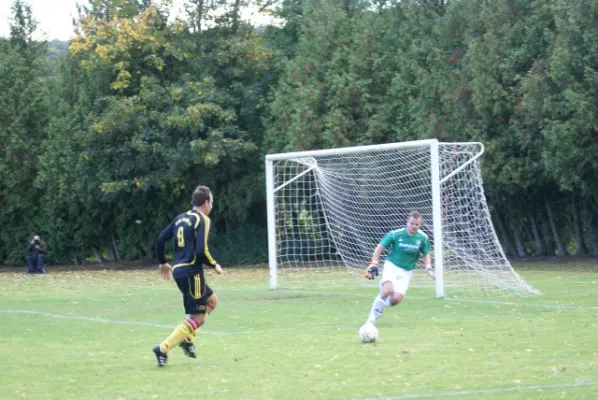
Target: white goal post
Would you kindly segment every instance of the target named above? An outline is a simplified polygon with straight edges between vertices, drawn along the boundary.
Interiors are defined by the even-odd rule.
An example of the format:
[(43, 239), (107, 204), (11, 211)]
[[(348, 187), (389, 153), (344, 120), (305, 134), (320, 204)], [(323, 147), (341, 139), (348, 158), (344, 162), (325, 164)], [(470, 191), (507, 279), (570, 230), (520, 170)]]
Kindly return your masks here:
[(507, 294), (540, 294), (516, 273), (505, 256), (494, 230), (484, 194), (479, 159), (485, 148), (478, 142), (448, 143), (430, 139), (408, 142), (275, 154), (270, 154), (265, 157), (270, 288), (278, 288), (286, 273), (306, 273), (341, 269), (358, 277), (368, 264), (375, 246), (386, 232), (404, 227), (408, 213), (417, 209), (423, 217), (421, 230), (430, 237), (436, 280), (414, 279), (414, 285), (433, 286), (437, 298), (460, 291)]

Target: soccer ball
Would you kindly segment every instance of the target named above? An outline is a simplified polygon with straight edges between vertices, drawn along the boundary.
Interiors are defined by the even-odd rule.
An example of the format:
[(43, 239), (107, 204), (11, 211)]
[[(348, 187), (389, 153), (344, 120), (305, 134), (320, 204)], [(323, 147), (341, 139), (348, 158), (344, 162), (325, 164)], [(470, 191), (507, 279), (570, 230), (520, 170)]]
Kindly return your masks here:
[(375, 325), (371, 324), (372, 323), (367, 323), (363, 325), (362, 325), (359, 330), (359, 336), (362, 342), (365, 343), (371, 343), (375, 342), (378, 338), (378, 330)]

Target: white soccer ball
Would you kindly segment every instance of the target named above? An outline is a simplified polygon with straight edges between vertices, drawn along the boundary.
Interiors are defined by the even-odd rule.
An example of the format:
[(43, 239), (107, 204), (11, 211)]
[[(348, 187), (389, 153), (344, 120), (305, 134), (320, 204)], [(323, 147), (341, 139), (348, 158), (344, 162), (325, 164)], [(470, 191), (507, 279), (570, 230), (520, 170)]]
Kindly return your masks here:
[(372, 323), (367, 323), (363, 325), (362, 325), (359, 330), (359, 336), (362, 342), (365, 343), (371, 343), (375, 342), (378, 338), (378, 330), (375, 325), (371, 324)]

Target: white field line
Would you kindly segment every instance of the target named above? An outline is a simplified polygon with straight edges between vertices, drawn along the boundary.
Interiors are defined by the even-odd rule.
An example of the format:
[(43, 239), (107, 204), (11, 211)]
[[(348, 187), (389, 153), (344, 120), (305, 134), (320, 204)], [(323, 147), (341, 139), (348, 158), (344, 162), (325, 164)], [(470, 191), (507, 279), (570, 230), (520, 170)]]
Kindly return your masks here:
[[(247, 327), (237, 331), (214, 331), (207, 328), (201, 333), (216, 336), (228, 336), (239, 335), (262, 334), (286, 332), (295, 332), (299, 330), (320, 329), (332, 329), (337, 328), (358, 330), (359, 322), (354, 323), (338, 324), (297, 324), (290, 327), (259, 329)], [(173, 329), (174, 325), (170, 325), (147, 322), (120, 320), (114, 320), (105, 318), (70, 315), (66, 315), (28, 310), (0, 310), (0, 314), (25, 314), (41, 316), (51, 318), (76, 320), (108, 324), (124, 325), (141, 326), (154, 328)], [(485, 319), (489, 316), (477, 315), (468, 315), (445, 318), (432, 317), (430, 322), (442, 322), (481, 319)], [(501, 315), (506, 316), (513, 315), (510, 311), (509, 313), (495, 314), (493, 316)]]
[[(537, 303), (529, 303), (524, 300), (517, 302), (490, 300), (467, 298), (455, 298), (445, 297), (443, 301), (458, 303), (463, 302), (498, 305), (504, 305), (516, 307), (526, 307), (568, 311), (598, 311), (598, 306), (583, 306)], [(286, 295), (290, 292), (295, 292), (299, 295), (313, 295), (322, 297), (350, 295), (354, 297), (370, 297), (374, 300), (377, 291), (372, 291), (373, 294), (361, 293), (350, 293), (354, 290), (340, 291), (304, 291), (299, 289), (293, 290), (284, 289), (279, 292)], [(162, 286), (134, 286), (128, 285), (120, 286), (116, 286), (93, 284), (88, 286), (114, 289), (117, 288), (134, 289), (155, 290), (172, 290), (177, 288)], [(413, 295), (408, 297), (404, 300), (435, 300), (430, 296), (423, 296)], [(219, 289), (217, 292), (222, 293), (235, 293), (239, 291), (235, 290)], [(283, 296), (271, 300), (285, 300)], [(289, 300), (293, 300), (293, 296), (289, 296)], [(268, 300), (267, 297), (262, 300)]]
[[(598, 310), (598, 306), (581, 306), (537, 303), (515, 302), (488, 300), (468, 298), (453, 298), (447, 297), (440, 300), (455, 302), (468, 302), (486, 304), (505, 305), (523, 307), (534, 307), (552, 309), (559, 309), (585, 311)], [(377, 291), (372, 291), (372, 294), (366, 293), (351, 293), (352, 290), (342, 291), (306, 291), (298, 289), (290, 290), (280, 290), (280, 294), (285, 294), (290, 291), (295, 292), (300, 295), (333, 296), (342, 295), (349, 295), (357, 297), (371, 297), (372, 301), (376, 297)], [(118, 286), (118, 288), (146, 289), (151, 290), (155, 289), (160, 290), (172, 290), (172, 287), (154, 286)], [(422, 296), (415, 295), (411, 296), (406, 296), (406, 300), (436, 300), (431, 296)], [(218, 292), (225, 293), (231, 293), (238, 292), (238, 290), (219, 289)], [(116, 286), (101, 285), (87, 285), (97, 287), (114, 288)], [(276, 300), (284, 299), (281, 297)]]
[[(78, 320), (89, 322), (93, 322), (109, 324), (128, 325), (172, 329), (176, 326), (170, 325), (133, 321), (114, 320), (104, 318), (69, 315), (65, 315), (27, 310), (0, 310), (0, 314), (25, 314), (34, 315), (52, 318)], [(301, 328), (307, 328), (311, 327), (319, 329), (324, 328), (354, 327), (357, 329), (355, 325), (321, 324), (322, 325), (315, 324), (313, 325), (297, 325), (292, 327), (286, 328), (260, 329), (246, 328), (239, 331), (228, 332), (208, 330), (209, 329), (202, 330), (202, 334), (207, 334), (217, 336), (228, 336), (240, 334), (270, 333), (277, 332), (284, 332), (295, 331)]]
[[(158, 324), (149, 322), (130, 321), (122, 320), (114, 320), (105, 318), (70, 315), (66, 315), (28, 310), (0, 310), (0, 314), (25, 314), (41, 316), (51, 318), (77, 320), (107, 324), (128, 325), (149, 327), (156, 328), (172, 329), (175, 325)], [(237, 331), (226, 332), (222, 331), (213, 331), (208, 329), (202, 330), (202, 333), (217, 336), (225, 336), (249, 334), (262, 334), (284, 332), (294, 332), (300, 330), (311, 329), (322, 329), (341, 328), (345, 329), (352, 328), (358, 329), (359, 323), (349, 323), (345, 324), (297, 324), (291, 327), (263, 329), (247, 328)], [(441, 318), (433, 317), (432, 321), (436, 322), (451, 321), (469, 319), (484, 319), (488, 316), (460, 316), (453, 318)], [(511, 315), (511, 313), (507, 313), (503, 315)]]
[(574, 388), (588, 386), (598, 386), (598, 381), (590, 381), (582, 382), (577, 382), (558, 384), (532, 385), (526, 386), (518, 386), (490, 389), (478, 389), (457, 391), (441, 392), (422, 394), (410, 394), (394, 396), (388, 396), (367, 398), (364, 400), (396, 400), (419, 399), (457, 397), (481, 395), (512, 392), (531, 391), (538, 391), (556, 389)]
[[(518, 302), (499, 301), (468, 298), (455, 298), (445, 297), (442, 301), (455, 302), (464, 302), (486, 304), (515, 306), (516, 307), (532, 307), (558, 310), (581, 311), (598, 311), (598, 306), (582, 306), (536, 303), (529, 303), (524, 301)], [(350, 294), (355, 297), (370, 297), (374, 299), (378, 291), (373, 291), (372, 294), (362, 293), (351, 293), (351, 290), (343, 291), (304, 291), (299, 289), (293, 290), (285, 290), (280, 291), (281, 294), (289, 293), (289, 291), (296, 292), (300, 295), (314, 295), (324, 297)], [(172, 290), (177, 288), (161, 286), (116, 286), (93, 284), (88, 286), (114, 289), (115, 288), (158, 290)], [(435, 300), (430, 296), (407, 296), (405, 300)], [(235, 290), (220, 289), (216, 292), (223, 293), (233, 293), (239, 291)], [(284, 300), (283, 296), (275, 300)], [(292, 299), (291, 295), (288, 299)], [(268, 300), (266, 297), (264, 300)]]
[[(286, 293), (291, 292), (301, 294), (334, 295), (349, 295), (370, 296), (374, 299), (378, 293), (378, 289), (373, 289), (368, 293), (363, 292), (363, 288), (348, 288), (343, 291), (336, 291), (323, 289), (319, 291), (310, 290), (306, 290), (299, 288), (282, 288), (274, 290), (266, 290), (271, 293)], [(525, 303), (525, 299), (519, 302), (503, 302), (499, 301), (479, 299), (468, 297), (452, 297), (448, 296), (439, 300), (450, 301), (461, 301), (474, 302), (519, 305), (544, 305), (540, 303)], [(176, 286), (162, 286), (124, 285), (112, 285), (90, 284), (91, 287), (116, 288), (124, 288), (169, 290), (177, 289)], [(405, 299), (430, 300), (436, 300), (431, 293), (430, 295), (407, 295)], [(238, 292), (239, 290), (233, 289), (219, 288), (218, 292)], [(548, 306), (558, 307), (559, 305), (549, 305)], [(598, 307), (590, 307), (597, 309)]]
[(178, 290), (176, 286), (145, 286), (137, 285), (138, 286), (131, 285), (108, 285), (94, 284), (90, 284), (85, 286), (90, 287), (110, 288), (127, 289), (135, 289), (168, 290), (174, 290), (172, 289)]
[[(65, 315), (50, 313), (27, 310), (0, 310), (0, 313), (11, 314), (27, 314), (47, 317), (51, 318), (64, 319), (80, 320), (89, 322), (93, 322), (109, 324), (128, 325), (173, 329), (175, 325), (169, 325), (152, 323), (135, 321), (131, 321), (113, 320), (104, 318), (80, 316), (69, 315)], [(202, 331), (202, 334), (207, 334), (219, 336), (229, 335), (229, 333), (214, 331), (206, 331)]]

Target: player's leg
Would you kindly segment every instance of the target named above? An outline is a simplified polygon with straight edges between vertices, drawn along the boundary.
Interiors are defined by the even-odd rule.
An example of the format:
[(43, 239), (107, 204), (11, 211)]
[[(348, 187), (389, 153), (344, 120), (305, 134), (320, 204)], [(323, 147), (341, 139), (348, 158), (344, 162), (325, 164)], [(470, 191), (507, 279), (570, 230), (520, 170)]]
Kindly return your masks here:
[(33, 274), (36, 273), (37, 264), (37, 260), (36, 256), (33, 256), (31, 255), (26, 257), (27, 261), (28, 268), (28, 272), (29, 274)]
[[(196, 358), (197, 356), (194, 342), (194, 338), (206, 321), (208, 316), (213, 310), (216, 307), (218, 300), (210, 287), (202, 280), (204, 282), (204, 286), (201, 291), (202, 293), (202, 298), (198, 301), (199, 309), (201, 313), (190, 317), (196, 318), (199, 326), (194, 330), (192, 334), (186, 337), (179, 345), (183, 350), (184, 354), (192, 358)], [(205, 309), (205, 313), (201, 312)]]
[(206, 304), (206, 309), (205, 316), (202, 323), (199, 326), (193, 333), (194, 334), (186, 338), (186, 341), (193, 342), (194, 336), (198, 333), (210, 314), (211, 314), (216, 307), (218, 302), (218, 299), (209, 286), (206, 286), (206, 295), (207, 299)]
[(206, 291), (207, 300), (206, 311), (203, 321), (195, 331), (179, 344), (179, 345), (183, 350), (186, 355), (192, 358), (196, 358), (196, 352), (194, 342), (195, 337), (199, 332), (210, 314), (215, 308), (218, 302), (218, 299), (209, 286), (207, 286)]
[(394, 306), (399, 304), (403, 299), (405, 295), (399, 292), (394, 292), (394, 290), (391, 294), (389, 304), (390, 302), (390, 306)]
[(207, 288), (207, 292), (211, 292), (211, 296), (210, 294), (207, 301), (207, 314), (210, 314), (216, 307), (218, 303), (218, 298), (216, 295), (208, 286)]
[(213, 311), (216, 307), (218, 302), (218, 298), (217, 297), (209, 286), (205, 284), (205, 288), (203, 289), (204, 297), (201, 302), (200, 307), (202, 311), (205, 304), (205, 313), (201, 315), (203, 315), (202, 322), (200, 323), (198, 328), (194, 331), (193, 335), (187, 338), (191, 342), (196, 333), (198, 333), (201, 328), (207, 319), (207, 318)]
[(190, 316), (177, 326), (169, 336), (157, 346), (152, 349), (156, 355), (158, 362), (158, 366), (164, 366), (167, 361), (167, 353), (174, 347), (178, 345), (188, 336), (192, 335), (193, 332), (202, 325), (205, 320), (205, 312), (206, 308), (204, 300), (203, 308), (201, 304), (202, 295), (201, 290), (205, 285), (201, 285), (201, 275), (199, 274), (193, 276), (176, 280), (177, 285), (183, 296), (183, 300), (186, 314)]
[(40, 274), (45, 274), (45, 270), (46, 256), (45, 254), (39, 254), (38, 257), (37, 261), (36, 272)]
[(202, 292), (204, 297), (201, 301), (200, 308), (205, 304), (205, 316), (202, 323), (199, 326), (193, 333), (194, 334), (189, 336), (185, 339), (189, 342), (193, 342), (194, 337), (199, 331), (201, 327), (207, 318), (210, 314), (215, 308), (218, 302), (218, 299), (211, 288), (206, 284), (202, 290)]
[(397, 267), (389, 261), (385, 261), (380, 286), (380, 291), (373, 303), (366, 322), (369, 323), (375, 324), (377, 319), (381, 316), (385, 307), (390, 305), (390, 297), (393, 291), (394, 283), (396, 279), (395, 270)]
[(390, 305), (394, 306), (400, 303), (403, 299), (410, 285), (411, 280), (413, 276), (413, 271), (408, 271), (398, 268), (397, 274), (397, 278), (393, 285), (393, 290), (390, 296)]

